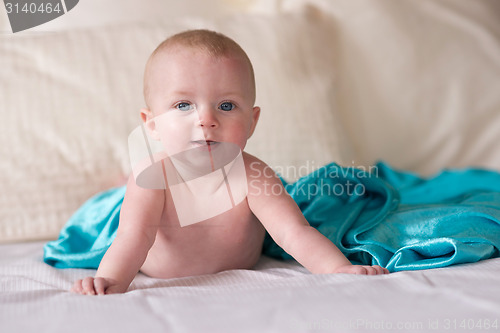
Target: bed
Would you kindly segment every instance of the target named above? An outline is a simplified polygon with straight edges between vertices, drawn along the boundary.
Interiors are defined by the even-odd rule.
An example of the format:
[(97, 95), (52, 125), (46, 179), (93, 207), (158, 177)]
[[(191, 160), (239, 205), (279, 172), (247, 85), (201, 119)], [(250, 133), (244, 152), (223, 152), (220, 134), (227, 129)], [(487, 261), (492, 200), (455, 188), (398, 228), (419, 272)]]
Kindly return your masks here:
[(393, 273), (386, 276), (312, 275), (296, 264), (262, 257), (254, 270), (233, 270), (212, 275), (166, 280), (153, 279), (139, 274), (126, 294), (90, 297), (67, 293), (75, 279), (84, 277), (94, 272), (80, 269), (55, 270), (41, 261), (42, 242), (1, 245), (2, 253), (0, 271), (2, 282), (0, 324), (3, 332), (139, 332), (301, 332), (332, 331), (347, 332), (370, 331), (408, 331), (413, 332), (444, 331), (486, 331), (497, 332), (500, 309), (498, 275), (500, 268), (500, 259), (491, 259), (478, 263), (431, 270)]
[(347, 166), (366, 168), (380, 160), (427, 177), (445, 168), (477, 167), (500, 171), (500, 2), (488, 0), (376, 0), (277, 0), (149, 1), (84, 0), (58, 19), (13, 35), (5, 10), (0, 8), (0, 113), (0, 183), (3, 189), (0, 198), (0, 331), (5, 332), (137, 332), (222, 332), (411, 331), (499, 331), (500, 314), (500, 258), (436, 269), (398, 272), (386, 276), (312, 275), (294, 261), (282, 261), (263, 256), (253, 270), (231, 270), (212, 275), (165, 280), (152, 279), (139, 273), (126, 294), (87, 298), (67, 292), (74, 280), (94, 273), (84, 269), (56, 269), (43, 263), (43, 244), (56, 238), (67, 219), (87, 199), (97, 192), (122, 184), (130, 170), (126, 136), (140, 123), (139, 110), (142, 106), (142, 70), (149, 53), (165, 37), (181, 30), (201, 27), (218, 30), (237, 40), (248, 53), (256, 69), (257, 103), (262, 109), (261, 119), (247, 150), (263, 159), (290, 182), (332, 161)]

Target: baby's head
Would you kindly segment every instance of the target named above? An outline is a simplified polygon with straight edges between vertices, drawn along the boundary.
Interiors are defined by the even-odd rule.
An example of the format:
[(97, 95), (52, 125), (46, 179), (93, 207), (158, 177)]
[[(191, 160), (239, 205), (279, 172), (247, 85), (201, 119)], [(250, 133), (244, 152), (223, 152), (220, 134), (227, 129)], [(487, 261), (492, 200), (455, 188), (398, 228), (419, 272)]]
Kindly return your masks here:
[(151, 55), (146, 66), (144, 78), (144, 96), (147, 107), (141, 110), (141, 117), (146, 123), (153, 138), (160, 139), (170, 154), (197, 147), (203, 146), (214, 149), (218, 143), (225, 142), (236, 144), (243, 150), (247, 140), (253, 133), (259, 117), (260, 108), (254, 106), (255, 100), (255, 83), (253, 69), (249, 58), (239, 45), (231, 39), (221, 34), (206, 30), (191, 30), (174, 35), (161, 43)]

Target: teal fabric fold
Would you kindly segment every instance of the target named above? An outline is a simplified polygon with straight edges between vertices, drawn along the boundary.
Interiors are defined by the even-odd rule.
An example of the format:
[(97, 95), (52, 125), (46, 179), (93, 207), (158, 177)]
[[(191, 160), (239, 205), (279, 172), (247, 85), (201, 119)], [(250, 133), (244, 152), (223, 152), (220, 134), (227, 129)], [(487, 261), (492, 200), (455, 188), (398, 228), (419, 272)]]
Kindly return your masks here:
[[(448, 170), (427, 179), (412, 173), (396, 170), (381, 161), (368, 170), (342, 167), (334, 163), (325, 166), (291, 184), (283, 182), (287, 191), (297, 203), (309, 223), (336, 244), (351, 262), (365, 264), (378, 264), (392, 271), (427, 269), (477, 261), (500, 256), (500, 173), (477, 169)], [(61, 268), (96, 268), (115, 236), (125, 189), (121, 187), (104, 192), (90, 199), (72, 217), (63, 229), (58, 240), (47, 243), (44, 249), (44, 259), (48, 264)], [(267, 234), (263, 248), (263, 254), (280, 259), (291, 259)]]
[[(320, 169), (292, 184), (284, 184), (287, 190), (299, 206), (309, 223), (334, 242), (351, 261), (357, 263), (383, 266), (393, 271), (426, 269), (473, 262), (498, 256), (500, 245), (500, 173), (477, 169), (447, 170), (427, 180), (409, 172), (398, 171), (381, 162), (372, 167), (372, 172), (330, 164)], [(276, 258), (291, 259), (268, 235), (264, 245), (264, 253)]]
[(78, 209), (72, 216), (61, 231), (58, 239), (48, 243), (44, 246), (44, 262), (57, 268), (97, 268), (102, 258), (116, 236), (119, 220), (120, 211), (126, 188), (124, 185), (123, 187), (113, 188), (98, 194), (91, 198)]

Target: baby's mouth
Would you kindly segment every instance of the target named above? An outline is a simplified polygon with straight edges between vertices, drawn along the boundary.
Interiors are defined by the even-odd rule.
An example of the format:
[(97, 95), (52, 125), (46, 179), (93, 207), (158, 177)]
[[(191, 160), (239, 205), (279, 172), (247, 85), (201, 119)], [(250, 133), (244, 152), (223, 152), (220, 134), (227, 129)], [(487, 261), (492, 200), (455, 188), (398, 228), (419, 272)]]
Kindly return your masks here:
[(219, 142), (211, 140), (195, 140), (191, 142), (197, 147), (203, 147), (205, 146), (210, 149), (212, 148), (219, 143)]

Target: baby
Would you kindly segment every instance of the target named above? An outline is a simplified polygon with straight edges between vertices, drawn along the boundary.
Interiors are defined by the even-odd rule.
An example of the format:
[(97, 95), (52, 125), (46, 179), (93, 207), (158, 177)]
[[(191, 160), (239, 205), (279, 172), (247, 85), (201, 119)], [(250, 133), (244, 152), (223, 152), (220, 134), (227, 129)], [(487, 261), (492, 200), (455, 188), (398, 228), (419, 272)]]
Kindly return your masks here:
[[(71, 291), (87, 295), (121, 293), (125, 292), (138, 272), (157, 278), (171, 278), (214, 273), (231, 269), (251, 269), (260, 257), (266, 229), (276, 243), (312, 273), (386, 274), (387, 270), (379, 266), (353, 266), (333, 243), (308, 224), (297, 205), (285, 191), (276, 191), (282, 184), (278, 176), (270, 174), (268, 165), (243, 150), (255, 129), (261, 109), (254, 105), (256, 92), (252, 66), (246, 54), (237, 43), (222, 34), (205, 30), (193, 30), (174, 35), (159, 45), (147, 62), (144, 80), (144, 94), (147, 108), (141, 110), (141, 116), (152, 137), (162, 137), (162, 132), (167, 132), (176, 139), (176, 145), (200, 149), (210, 153), (226, 143), (239, 148), (244, 168), (247, 193), (244, 199), (233, 203), (232, 208), (193, 224), (183, 226), (175, 206), (173, 191), (168, 186), (164, 189), (150, 189), (139, 186), (134, 175), (129, 178), (122, 207), (117, 235), (101, 262), (95, 276), (76, 281)], [(164, 147), (174, 154), (182, 150), (178, 147)], [(156, 119), (162, 119), (162, 126), (155, 125)]]

